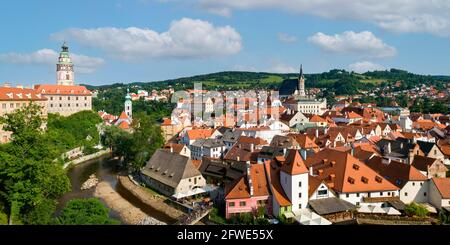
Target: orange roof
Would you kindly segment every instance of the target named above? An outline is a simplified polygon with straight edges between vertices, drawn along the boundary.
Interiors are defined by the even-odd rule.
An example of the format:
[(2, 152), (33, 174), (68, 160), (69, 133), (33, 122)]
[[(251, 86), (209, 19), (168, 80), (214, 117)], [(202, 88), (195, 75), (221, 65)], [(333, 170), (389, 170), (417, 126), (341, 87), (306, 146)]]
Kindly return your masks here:
[(200, 160), (191, 160), (193, 165), (195, 166), (195, 168), (199, 169), (202, 163), (202, 161)]
[(167, 118), (163, 118), (163, 122), (162, 125), (165, 126), (171, 125), (172, 123), (171, 119)]
[(429, 130), (433, 128), (438, 125), (436, 123), (430, 120), (418, 120), (414, 122), (413, 123), (413, 127), (425, 130)]
[(0, 101), (46, 101), (47, 99), (46, 97), (41, 95), (37, 90), (31, 89), (19, 88), (5, 87), (1, 87), (0, 90)]
[(352, 111), (351, 111), (346, 115), (348, 119), (353, 119), (362, 118), (362, 116)]
[(267, 145), (268, 143), (267, 141), (261, 138), (257, 137), (256, 138), (245, 136), (240, 136), (239, 140), (238, 138), (238, 143), (244, 143), (258, 145)]
[(295, 139), (298, 143), (301, 148), (304, 149), (310, 149), (319, 148), (317, 144), (307, 135), (301, 135), (295, 134), (297, 135), (293, 135)]
[(55, 85), (50, 85), (46, 84), (44, 85), (36, 85), (35, 88), (37, 91), (45, 95), (47, 94), (60, 95), (87, 95), (87, 96), (91, 95), (91, 92), (84, 86), (75, 86)]
[(299, 174), (308, 173), (308, 170), (303, 160), (298, 151), (299, 150), (291, 149), (288, 154), (284, 163), (281, 168), (281, 172), (282, 171), (291, 175), (297, 175)]
[(327, 120), (317, 115), (313, 115), (309, 120), (311, 122), (327, 122)]
[(126, 121), (122, 121), (119, 125), (118, 127), (122, 129), (129, 129), (130, 127), (130, 126)]
[(444, 155), (445, 155), (449, 156), (450, 154), (450, 145), (442, 145), (444, 146), (440, 146), (440, 148)]
[(126, 111), (123, 111), (119, 117), (119, 119), (129, 119), (128, 115), (124, 112)]
[(268, 161), (264, 163), (264, 164), (267, 176), (270, 181), (270, 183), (272, 194), (275, 198), (279, 205), (284, 207), (292, 205), (292, 204), (286, 195), (281, 185), (280, 178), (280, 169), (276, 166), (275, 162)]
[(193, 129), (188, 131), (187, 130), (187, 134), (190, 140), (194, 140), (207, 138), (211, 136), (213, 132), (213, 129)]
[[(269, 194), (268, 185), (265, 173), (264, 164), (251, 164), (250, 167), (250, 176), (251, 182), (253, 189), (253, 196), (268, 196)], [(252, 197), (250, 194), (250, 188), (248, 180), (249, 176), (243, 176), (230, 186), (232, 186), (228, 191), (226, 195), (226, 199), (233, 199), (248, 198)]]
[(174, 152), (180, 154), (178, 153), (182, 153), (181, 152), (185, 146), (186, 145), (181, 144), (171, 143), (167, 143), (164, 147), (164, 149), (168, 149), (168, 150), (172, 149), (173, 151)]
[(447, 199), (449, 199), (450, 197), (450, 178), (432, 178), (433, 183), (434, 183), (438, 190), (442, 198)]
[(358, 159), (345, 152), (339, 151), (332, 149), (325, 149), (308, 158), (305, 162), (308, 167), (314, 166), (312, 167), (317, 174), (317, 178), (326, 182), (329, 187), (343, 193), (367, 192), (372, 191), (379, 191), (398, 190), (399, 188), (385, 179)]

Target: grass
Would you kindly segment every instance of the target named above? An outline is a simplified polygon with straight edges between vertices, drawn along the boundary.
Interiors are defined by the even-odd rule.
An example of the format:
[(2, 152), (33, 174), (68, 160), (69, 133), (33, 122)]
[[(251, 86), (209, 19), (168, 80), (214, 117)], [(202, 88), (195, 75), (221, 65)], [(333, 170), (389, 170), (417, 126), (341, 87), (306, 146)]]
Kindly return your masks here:
[(368, 83), (376, 85), (383, 83), (381, 82), (386, 82), (386, 80), (382, 79), (361, 79), (363, 80), (359, 80), (363, 83)]

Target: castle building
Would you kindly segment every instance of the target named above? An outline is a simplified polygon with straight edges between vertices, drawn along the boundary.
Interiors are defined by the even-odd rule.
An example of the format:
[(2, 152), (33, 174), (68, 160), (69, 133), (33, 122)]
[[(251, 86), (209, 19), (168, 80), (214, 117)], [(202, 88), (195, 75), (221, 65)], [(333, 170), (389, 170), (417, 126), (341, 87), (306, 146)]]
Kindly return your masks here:
[(74, 66), (71, 60), (70, 54), (69, 53), (69, 49), (66, 43), (64, 43), (62, 47), (62, 52), (61, 50), (57, 65), (57, 85), (66, 85), (73, 86), (74, 84), (74, 70), (73, 68)]
[(74, 66), (71, 60), (68, 46), (65, 42), (62, 46), (57, 65), (57, 84), (48, 84), (36, 85), (34, 88), (36, 92), (43, 95), (48, 98), (47, 103), (48, 113), (58, 113), (63, 116), (68, 116), (81, 111), (88, 110), (92, 110), (92, 93), (84, 86), (75, 85), (74, 80)]
[[(41, 108), (42, 117), (47, 118), (47, 98), (38, 93), (32, 89), (21, 88), (5, 87), (0, 87), (0, 116), (3, 116), (7, 114), (12, 113), (16, 110), (27, 106), (31, 103), (38, 104)], [(1, 144), (9, 142), (11, 139), (12, 132), (3, 130), (3, 125), (0, 124), (0, 142)]]

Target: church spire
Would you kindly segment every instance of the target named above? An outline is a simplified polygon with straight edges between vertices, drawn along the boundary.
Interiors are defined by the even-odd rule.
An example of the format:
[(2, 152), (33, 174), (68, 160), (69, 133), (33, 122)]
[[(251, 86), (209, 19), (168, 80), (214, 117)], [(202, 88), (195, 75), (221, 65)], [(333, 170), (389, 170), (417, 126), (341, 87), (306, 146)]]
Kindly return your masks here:
[(306, 96), (305, 87), (305, 78), (304, 78), (302, 65), (301, 63), (300, 70), (298, 81), (298, 85), (297, 89), (298, 91), (298, 95), (303, 97)]

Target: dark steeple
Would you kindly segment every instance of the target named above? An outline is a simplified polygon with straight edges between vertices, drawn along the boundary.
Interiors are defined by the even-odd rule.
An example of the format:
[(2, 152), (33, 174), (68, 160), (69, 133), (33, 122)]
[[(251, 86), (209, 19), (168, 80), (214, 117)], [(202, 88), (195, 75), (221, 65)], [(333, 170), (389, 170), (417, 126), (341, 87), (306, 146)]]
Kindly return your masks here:
[(68, 52), (69, 50), (69, 49), (66, 42), (64, 42), (62, 46), (62, 52)]
[(298, 80), (297, 89), (299, 92), (301, 89), (301, 84), (300, 86), (301, 81), (303, 78), (303, 72), (302, 65), (301, 63), (299, 76)]

